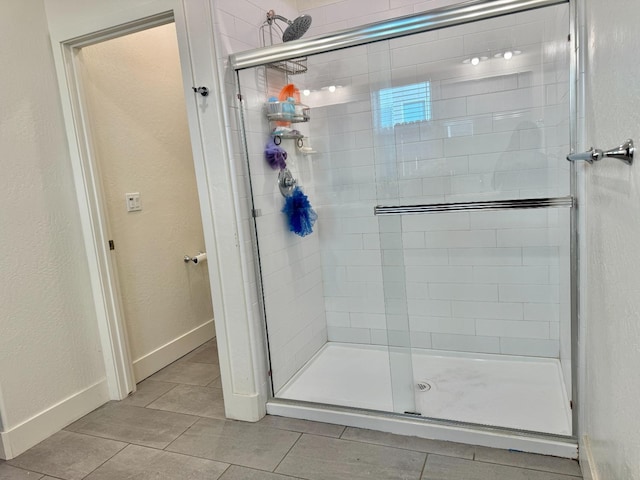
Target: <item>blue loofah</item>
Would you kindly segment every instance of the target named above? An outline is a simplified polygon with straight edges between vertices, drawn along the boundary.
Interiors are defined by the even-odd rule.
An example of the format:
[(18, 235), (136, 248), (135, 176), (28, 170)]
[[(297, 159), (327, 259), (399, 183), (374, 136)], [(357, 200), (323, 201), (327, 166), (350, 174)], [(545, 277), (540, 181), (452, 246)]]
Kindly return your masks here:
[(290, 230), (296, 234), (303, 237), (313, 232), (312, 228), (317, 218), (317, 214), (313, 209), (307, 197), (299, 187), (295, 187), (291, 195), (286, 197), (285, 204), (282, 210), (287, 216)]

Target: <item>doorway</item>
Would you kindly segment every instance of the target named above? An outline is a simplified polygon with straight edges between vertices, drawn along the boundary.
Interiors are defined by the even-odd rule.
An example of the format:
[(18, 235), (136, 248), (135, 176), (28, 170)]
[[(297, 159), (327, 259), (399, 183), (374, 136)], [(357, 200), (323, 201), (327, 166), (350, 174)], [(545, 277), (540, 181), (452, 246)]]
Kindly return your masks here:
[(90, 141), (100, 193), (99, 198), (106, 222), (115, 287), (125, 325), (133, 376), (136, 384), (215, 337), (209, 278), (206, 259), (199, 255), (198, 262), (187, 260), (205, 252), (203, 229), (187, 117), (175, 24), (172, 22), (103, 41), (81, 48), (77, 57), (84, 99)]

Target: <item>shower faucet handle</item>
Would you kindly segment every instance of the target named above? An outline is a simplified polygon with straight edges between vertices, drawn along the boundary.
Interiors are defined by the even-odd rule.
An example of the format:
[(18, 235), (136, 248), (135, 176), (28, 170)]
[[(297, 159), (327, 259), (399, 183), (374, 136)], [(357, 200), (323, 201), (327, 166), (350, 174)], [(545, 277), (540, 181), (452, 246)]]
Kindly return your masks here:
[(566, 157), (568, 161), (586, 161), (591, 164), (594, 162), (601, 160), (608, 157), (618, 159), (629, 165), (632, 165), (635, 149), (632, 139), (629, 139), (621, 145), (606, 151), (599, 149), (591, 148), (586, 152), (570, 154)]
[(585, 152), (569, 154), (567, 157), (567, 161), (585, 161), (591, 164), (592, 163), (599, 160), (601, 155), (603, 151), (592, 147), (587, 151)]

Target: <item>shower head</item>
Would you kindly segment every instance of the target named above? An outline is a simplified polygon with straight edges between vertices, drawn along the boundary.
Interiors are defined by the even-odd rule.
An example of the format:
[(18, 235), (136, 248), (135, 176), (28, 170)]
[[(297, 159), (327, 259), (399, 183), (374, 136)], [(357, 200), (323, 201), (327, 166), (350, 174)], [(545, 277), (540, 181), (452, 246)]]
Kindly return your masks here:
[(291, 22), (289, 20), (289, 27), (284, 31), (283, 36), (283, 42), (286, 42), (296, 40), (302, 37), (306, 33), (310, 26), (312, 21), (312, 17), (308, 15), (301, 15)]
[[(288, 27), (283, 31), (282, 38), (283, 42), (287, 42), (299, 39), (304, 35), (311, 25), (312, 19), (311, 15), (301, 15), (292, 21), (280, 15), (275, 14), (274, 10), (269, 10), (267, 13), (267, 22), (270, 26), (276, 19), (287, 23)], [(282, 31), (278, 25), (277, 27)]]

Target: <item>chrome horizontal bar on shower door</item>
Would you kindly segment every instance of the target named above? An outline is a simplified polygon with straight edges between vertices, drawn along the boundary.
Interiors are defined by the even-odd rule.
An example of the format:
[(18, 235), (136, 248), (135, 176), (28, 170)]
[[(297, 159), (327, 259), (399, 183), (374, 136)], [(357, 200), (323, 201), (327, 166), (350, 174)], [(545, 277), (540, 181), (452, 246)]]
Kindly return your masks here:
[(469, 211), (480, 211), (522, 209), (547, 208), (574, 207), (574, 198), (570, 196), (565, 197), (539, 198), (485, 201), (435, 204), (388, 206), (381, 206), (379, 205), (374, 207), (374, 215), (398, 215), (439, 213)]
[(244, 69), (304, 56), (321, 53), (424, 32), (526, 11), (559, 4), (568, 3), (569, 0), (474, 0), (455, 5), (431, 10), (421, 13), (404, 16), (304, 39), (246, 51), (230, 55), (230, 64), (236, 70)]

